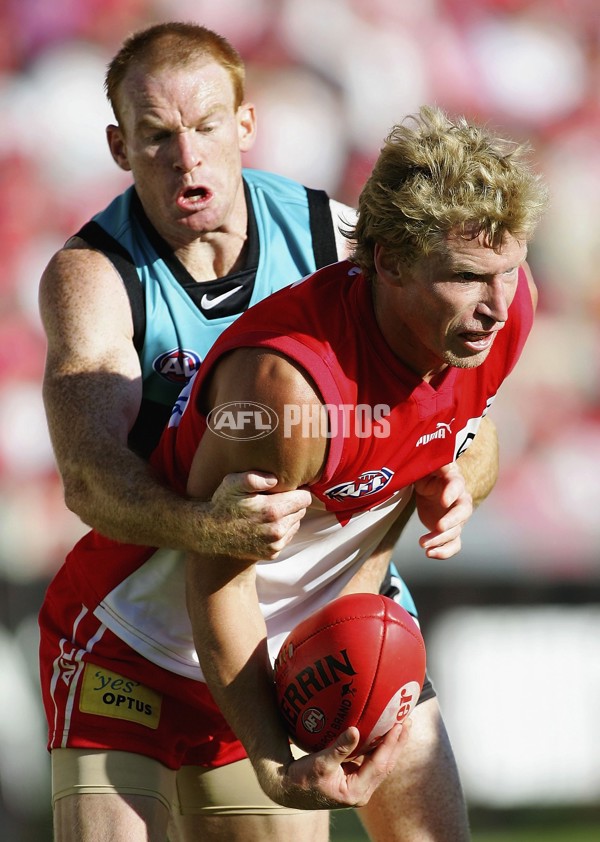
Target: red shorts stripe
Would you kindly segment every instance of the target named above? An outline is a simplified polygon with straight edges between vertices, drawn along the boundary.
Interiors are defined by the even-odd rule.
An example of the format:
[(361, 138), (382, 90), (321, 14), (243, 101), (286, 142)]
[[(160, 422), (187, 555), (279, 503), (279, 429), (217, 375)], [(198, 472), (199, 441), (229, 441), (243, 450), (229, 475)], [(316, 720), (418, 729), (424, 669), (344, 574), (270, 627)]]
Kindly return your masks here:
[(173, 770), (183, 765), (221, 766), (245, 757), (245, 751), (218, 710), (205, 684), (174, 674), (151, 663), (126, 645), (108, 629), (78, 600), (69, 580), (68, 572), (63, 568), (49, 586), (40, 614), (40, 674), (43, 700), (48, 724), (48, 748), (90, 748), (137, 752), (156, 759)]

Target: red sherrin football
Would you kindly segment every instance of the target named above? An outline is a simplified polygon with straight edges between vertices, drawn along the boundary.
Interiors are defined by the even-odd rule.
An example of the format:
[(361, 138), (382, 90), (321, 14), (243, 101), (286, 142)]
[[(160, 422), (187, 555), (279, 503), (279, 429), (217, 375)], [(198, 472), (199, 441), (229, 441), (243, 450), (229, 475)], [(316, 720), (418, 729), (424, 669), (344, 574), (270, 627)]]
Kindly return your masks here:
[(417, 624), (407, 611), (386, 596), (362, 593), (339, 597), (302, 621), (289, 634), (282, 645), (275, 663), (275, 682), (278, 705), (291, 738), (296, 745), (308, 752), (318, 751), (330, 745), (343, 730), (352, 725), (358, 727), (361, 737), (355, 756), (373, 748), (395, 723), (403, 721), (415, 706), (424, 680), (426, 656), (424, 642)]

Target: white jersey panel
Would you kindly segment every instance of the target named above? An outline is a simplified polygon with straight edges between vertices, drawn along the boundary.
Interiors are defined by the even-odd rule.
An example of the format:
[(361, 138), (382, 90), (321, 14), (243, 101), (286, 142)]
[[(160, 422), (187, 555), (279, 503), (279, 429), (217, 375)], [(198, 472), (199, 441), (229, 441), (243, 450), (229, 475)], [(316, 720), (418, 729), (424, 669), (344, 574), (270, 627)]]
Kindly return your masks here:
[[(257, 563), (256, 584), (260, 605), (267, 624), (269, 651), (273, 661), (285, 637), (300, 620), (338, 596), (347, 583), (376, 548), (410, 499), (413, 487), (407, 487), (377, 506), (354, 516), (344, 525), (315, 498), (291, 543), (282, 552), (276, 561)], [(94, 614), (115, 634), (133, 649), (152, 662), (174, 673), (204, 681), (193, 642), (191, 626), (186, 609), (183, 552), (160, 549), (151, 558), (108, 594)]]

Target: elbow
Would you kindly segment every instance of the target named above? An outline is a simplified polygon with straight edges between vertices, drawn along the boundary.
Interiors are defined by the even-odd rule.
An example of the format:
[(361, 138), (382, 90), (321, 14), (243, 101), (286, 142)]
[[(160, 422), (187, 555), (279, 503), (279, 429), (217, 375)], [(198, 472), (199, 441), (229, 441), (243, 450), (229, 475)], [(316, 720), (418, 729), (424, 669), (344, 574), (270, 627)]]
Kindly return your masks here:
[(91, 490), (88, 485), (81, 476), (67, 472), (62, 475), (63, 491), (63, 496), (66, 507), (88, 525), (90, 525), (89, 514), (92, 507), (91, 498)]

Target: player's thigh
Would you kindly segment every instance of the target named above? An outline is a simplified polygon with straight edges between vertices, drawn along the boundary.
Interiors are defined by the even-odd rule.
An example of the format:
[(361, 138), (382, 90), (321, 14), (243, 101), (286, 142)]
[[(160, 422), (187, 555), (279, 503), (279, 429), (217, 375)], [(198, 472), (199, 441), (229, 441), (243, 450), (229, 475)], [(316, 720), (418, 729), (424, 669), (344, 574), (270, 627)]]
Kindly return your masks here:
[(55, 842), (149, 842), (164, 842), (170, 815), (176, 795), (175, 773), (154, 759), (128, 752), (81, 749), (56, 749), (51, 752), (52, 775), (52, 791)]
[(469, 838), (467, 811), (457, 768), (452, 749), (436, 697), (419, 703), (411, 715), (412, 725), (409, 738), (403, 752), (392, 773), (374, 793), (366, 806), (357, 811), (373, 842), (402, 842), (407, 839), (422, 839), (431, 842), (466, 842)]
[(169, 817), (168, 811), (160, 801), (150, 796), (88, 793), (67, 796), (56, 802), (54, 809), (54, 842), (165, 842)]
[[(326, 842), (329, 838), (329, 813), (325, 811), (304, 811), (287, 808), (272, 801), (261, 788), (248, 757), (239, 761), (211, 769), (189, 765), (181, 768), (176, 775), (177, 796), (169, 833), (169, 842), (222, 842), (287, 842), (293, 840), (312, 842)], [(294, 749), (300, 755), (304, 752)]]

